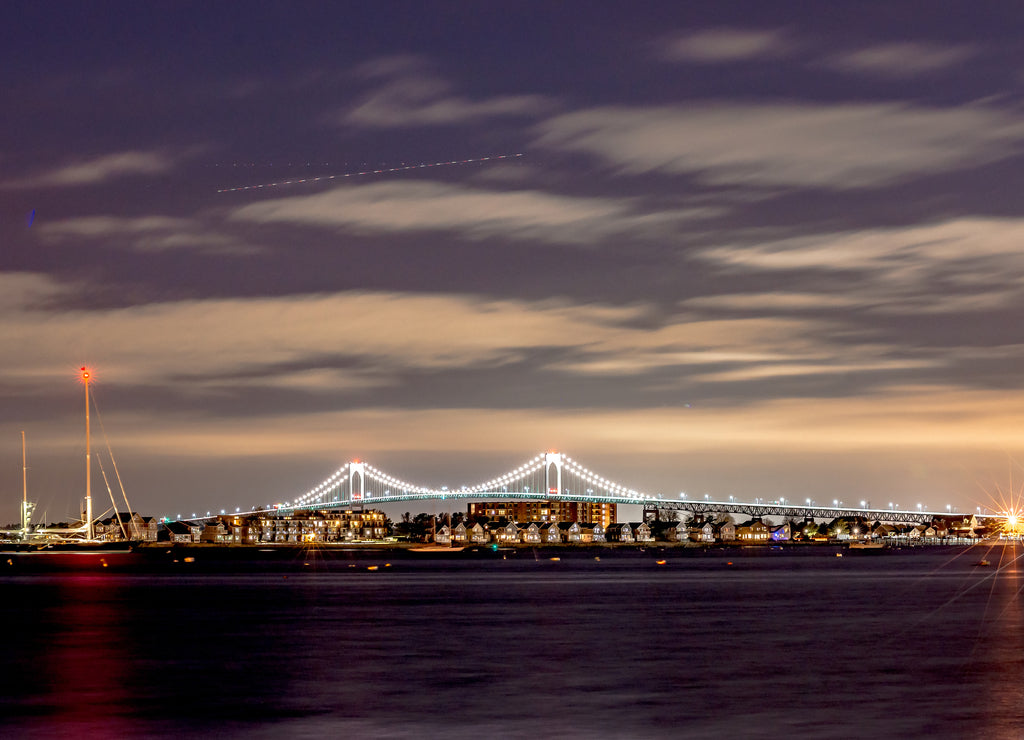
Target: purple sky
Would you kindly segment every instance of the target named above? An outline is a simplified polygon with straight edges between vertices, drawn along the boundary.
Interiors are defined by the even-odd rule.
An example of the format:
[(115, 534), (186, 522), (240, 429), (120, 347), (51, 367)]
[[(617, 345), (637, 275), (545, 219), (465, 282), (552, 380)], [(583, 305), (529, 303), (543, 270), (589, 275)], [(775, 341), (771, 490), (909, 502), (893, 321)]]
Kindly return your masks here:
[[(16, 520), (21, 486), (20, 429), (29, 437), (30, 493), (51, 521), (72, 514), (84, 487), (82, 397), (74, 370), (93, 365), (102, 421), (136, 509), (159, 515), (289, 500), (356, 456), (416, 484), (453, 486), (485, 480), (547, 449), (559, 449), (607, 477), (651, 493), (868, 500), (876, 504), (976, 507), (1024, 476), (1022, 370), (1024, 363), (1024, 167), (1024, 37), (1014, 3), (930, 2), (733, 3), (421, 3), (7, 3), (0, 38), (0, 321), (5, 370), (0, 379), (0, 520)], [(517, 153), (521, 157), (226, 193), (216, 191), (299, 178)]]

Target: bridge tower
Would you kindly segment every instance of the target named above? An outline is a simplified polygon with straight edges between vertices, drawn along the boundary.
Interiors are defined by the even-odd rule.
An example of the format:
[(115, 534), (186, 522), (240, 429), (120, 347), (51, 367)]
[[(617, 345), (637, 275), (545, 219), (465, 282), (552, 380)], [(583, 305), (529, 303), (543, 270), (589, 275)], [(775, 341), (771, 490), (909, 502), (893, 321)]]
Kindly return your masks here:
[[(550, 452), (545, 454), (545, 494), (550, 496), (552, 488), (555, 488), (559, 496), (562, 492), (562, 475), (563, 457), (562, 453)], [(555, 472), (555, 480), (552, 482), (552, 466), (554, 466)]]
[[(349, 501), (353, 503), (357, 501), (362, 503), (365, 490), (365, 463), (357, 461), (349, 462), (348, 489)], [(356, 481), (358, 475), (358, 483)]]

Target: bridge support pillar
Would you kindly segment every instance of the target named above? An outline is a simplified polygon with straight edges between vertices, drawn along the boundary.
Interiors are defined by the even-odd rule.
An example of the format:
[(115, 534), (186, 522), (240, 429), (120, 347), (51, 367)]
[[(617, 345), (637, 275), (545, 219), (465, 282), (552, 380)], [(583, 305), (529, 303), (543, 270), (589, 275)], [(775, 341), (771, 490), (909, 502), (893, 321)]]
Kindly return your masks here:
[(353, 503), (358, 502), (361, 506), (365, 491), (365, 464), (361, 462), (349, 462), (348, 489), (349, 501)]
[[(562, 493), (562, 473), (563, 457), (561, 453), (552, 453), (546, 453), (545, 460), (545, 466), (546, 494), (551, 495), (553, 488), (560, 496)], [(555, 468), (555, 480), (552, 482), (552, 464)]]

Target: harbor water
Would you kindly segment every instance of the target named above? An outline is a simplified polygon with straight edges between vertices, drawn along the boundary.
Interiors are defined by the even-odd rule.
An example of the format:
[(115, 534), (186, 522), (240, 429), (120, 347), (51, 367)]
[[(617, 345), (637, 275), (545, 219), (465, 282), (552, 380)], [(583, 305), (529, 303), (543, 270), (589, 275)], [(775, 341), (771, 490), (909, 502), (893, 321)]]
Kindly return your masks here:
[(5, 622), (0, 712), (6, 737), (234, 737), (495, 738), (946, 737), (1024, 737), (1024, 578), (1012, 547), (973, 550), (933, 548), (875, 553), (713, 552), (691, 557), (565, 555), (554, 561), (542, 551), (476, 558), (320, 557), (313, 551), (288, 558), (204, 564), (202, 557), (158, 567), (85, 565), (68, 569), (19, 567), (13, 560), (0, 574)]

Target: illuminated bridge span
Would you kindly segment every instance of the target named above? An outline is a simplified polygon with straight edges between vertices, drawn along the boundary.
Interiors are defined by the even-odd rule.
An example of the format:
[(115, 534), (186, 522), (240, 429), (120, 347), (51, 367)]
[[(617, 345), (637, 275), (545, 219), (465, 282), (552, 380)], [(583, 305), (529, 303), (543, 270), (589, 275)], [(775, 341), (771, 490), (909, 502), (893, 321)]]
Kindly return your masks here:
[(434, 488), (403, 481), (365, 462), (356, 461), (345, 464), (321, 483), (302, 494), (273, 507), (283, 511), (342, 508), (417, 500), (483, 499), (492, 500), (553, 500), (618, 504), (687, 511), (693, 513), (732, 513), (753, 516), (811, 517), (821, 519), (861, 517), (877, 521), (915, 523), (931, 521), (934, 517), (965, 516), (952, 511), (902, 510), (892, 508), (874, 509), (867, 505), (848, 507), (839, 502), (832, 506), (820, 506), (812, 501), (802, 505), (782, 499), (774, 501), (754, 501), (694, 499), (682, 494), (672, 497), (641, 492), (605, 478), (561, 453), (550, 452), (538, 455), (522, 465), (488, 481), (471, 486)]

